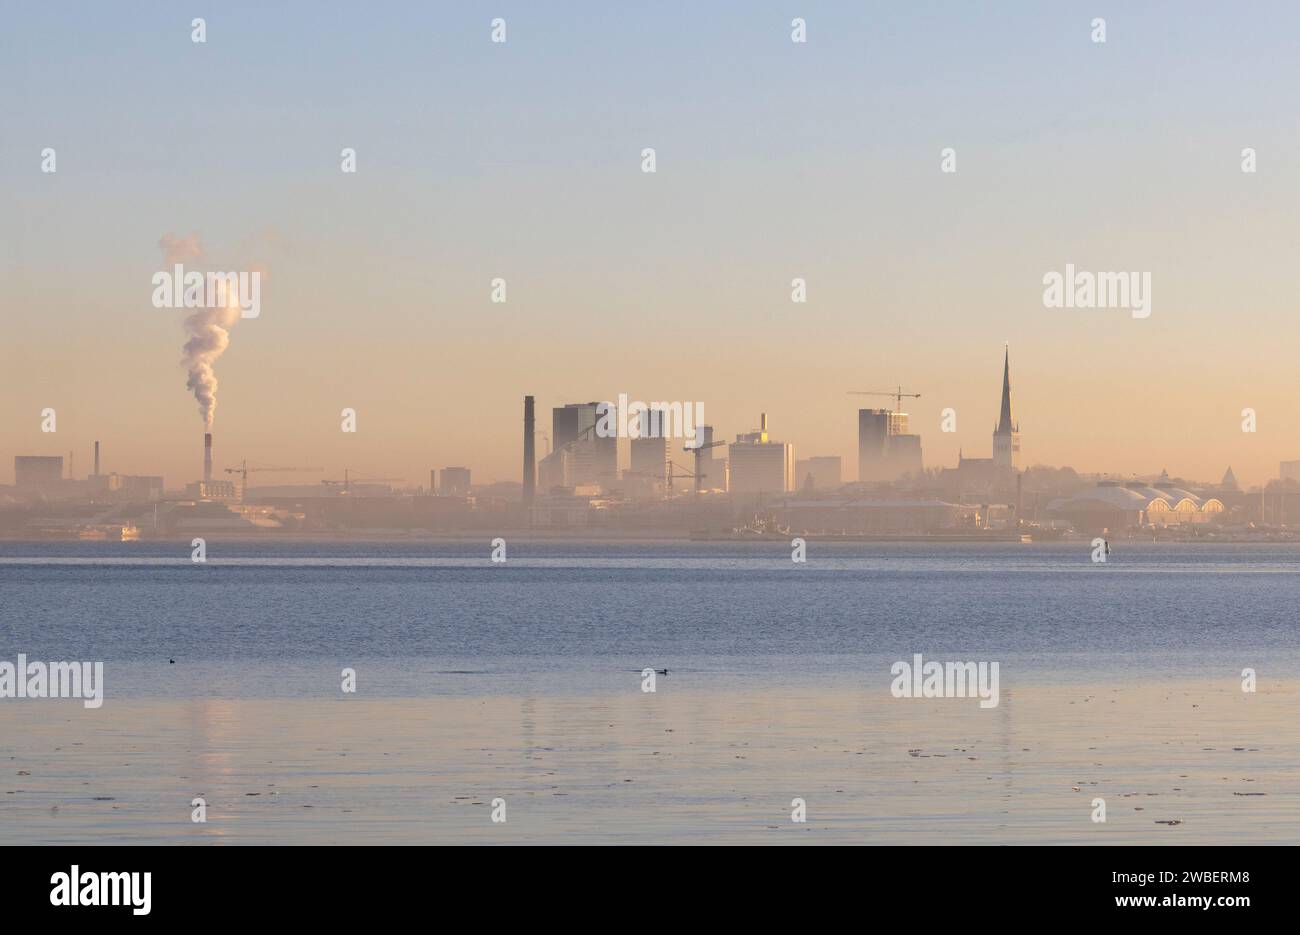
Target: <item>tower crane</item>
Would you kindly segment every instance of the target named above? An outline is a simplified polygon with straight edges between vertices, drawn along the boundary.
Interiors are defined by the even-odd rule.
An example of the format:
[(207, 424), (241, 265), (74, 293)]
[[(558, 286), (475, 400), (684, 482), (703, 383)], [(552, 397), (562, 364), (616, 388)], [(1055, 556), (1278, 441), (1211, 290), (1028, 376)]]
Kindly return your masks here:
[[(665, 478), (667, 482), (667, 493), (670, 498), (674, 490), (673, 478), (691, 478), (697, 476), (690, 472), (684, 471), (680, 465), (670, 459), (665, 461)], [(677, 470), (681, 470), (680, 474)]]
[(243, 460), (238, 467), (229, 467), (224, 469), (225, 473), (241, 475), (239, 502), (243, 502), (246, 494), (248, 481), (248, 474), (256, 472), (311, 472), (325, 470), (318, 467), (296, 467), (248, 466), (247, 461)]
[(324, 485), (330, 486), (342, 484), (342, 491), (344, 495), (350, 494), (350, 485), (353, 481), (374, 482), (394, 482), (404, 480), (404, 478), (390, 477), (377, 477), (365, 475), (359, 475), (352, 477), (348, 468), (345, 468), (343, 480), (331, 479), (327, 479), (320, 481)]
[[(705, 475), (702, 469), (702, 457), (705, 450), (724, 445), (725, 441), (718, 440), (705, 444), (690, 445), (685, 446), (685, 450), (693, 454), (694, 464), (695, 491), (697, 495), (701, 492), (703, 479)], [(668, 474), (670, 491), (672, 475), (670, 463)]]
[(902, 398), (920, 398), (922, 394), (916, 393), (904, 393), (900, 385), (893, 391), (848, 391), (848, 395), (873, 395), (894, 397), (896, 401), (895, 412), (901, 412), (901, 402)]

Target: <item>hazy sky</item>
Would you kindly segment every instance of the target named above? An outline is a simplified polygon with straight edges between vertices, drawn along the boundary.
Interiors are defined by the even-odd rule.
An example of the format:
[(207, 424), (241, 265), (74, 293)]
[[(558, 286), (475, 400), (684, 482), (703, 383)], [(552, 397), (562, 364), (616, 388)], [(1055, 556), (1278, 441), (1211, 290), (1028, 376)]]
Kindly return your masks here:
[[(676, 3), (229, 3), (31, 4), (7, 9), (0, 44), (0, 263), (4, 344), (0, 356), (0, 482), (11, 481), (13, 454), (76, 454), (78, 475), (89, 469), (91, 441), (103, 440), (105, 471), (164, 474), (171, 487), (200, 476), (202, 422), (180, 366), (183, 312), (152, 307), (150, 276), (161, 267), (160, 236), (198, 234), (212, 269), (266, 268), (261, 318), (239, 322), (218, 365), (217, 462), (318, 466), (427, 482), (428, 468), (467, 464), (477, 480), (519, 479), (522, 395), (536, 394), (543, 428), (553, 405), (604, 398), (704, 401), (707, 419), (729, 440), (769, 412), (773, 437), (795, 443), (797, 456), (843, 454), (846, 478), (856, 476), (856, 390), (902, 385), (924, 396), (909, 406), (929, 467), (989, 454), (1007, 340), (1025, 463), (1218, 479), (1229, 463), (1244, 482), (1275, 476), (1279, 459), (1300, 458), (1296, 263), (1300, 154), (1295, 63), (1300, 60), (1300, 6), (1293, 3), (1021, 3), (697, 2)], [(1042, 276), (1065, 267), (1152, 273), (1152, 316), (1138, 321), (1123, 310), (1043, 308)], [(807, 278), (808, 303), (790, 302), (791, 278)], [(507, 43), (490, 43), (491, 17), (507, 19)], [(341, 408), (358, 410), (358, 433), (340, 432)], [(958, 432), (939, 433), (942, 408), (957, 409)], [(790, 42), (792, 17), (807, 19), (808, 43)], [(40, 432), (42, 408), (57, 409), (58, 434)], [(207, 43), (191, 42), (192, 17), (207, 17)], [(507, 279), (508, 302), (490, 302), (490, 280)], [(357, 149), (358, 172), (340, 172), (342, 148)], [(940, 173), (942, 148), (957, 150), (957, 173)], [(1242, 148), (1257, 149), (1258, 173), (1241, 172)], [(57, 150), (57, 174), (40, 172), (43, 148)], [(1258, 433), (1240, 431), (1244, 407), (1257, 410)], [(657, 173), (641, 172), (642, 148), (656, 148)], [(1092, 43), (1090, 22), (1105, 16), (1107, 42)]]

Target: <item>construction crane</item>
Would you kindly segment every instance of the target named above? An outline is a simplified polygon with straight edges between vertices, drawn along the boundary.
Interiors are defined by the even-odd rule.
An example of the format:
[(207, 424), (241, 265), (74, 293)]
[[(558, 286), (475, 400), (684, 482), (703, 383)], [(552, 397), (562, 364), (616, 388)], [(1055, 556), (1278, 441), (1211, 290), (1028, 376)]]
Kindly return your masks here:
[[(689, 476), (693, 476), (695, 480), (695, 492), (698, 496), (702, 489), (702, 483), (705, 473), (702, 469), (702, 462), (703, 452), (708, 449), (724, 445), (726, 441), (714, 441), (707, 444), (689, 445), (684, 447), (686, 451), (693, 453), (694, 459), (694, 474)], [(670, 466), (669, 471), (669, 490), (672, 486), (671, 482), (672, 476)]]
[(901, 386), (897, 386), (896, 391), (848, 391), (848, 395), (873, 395), (894, 397), (896, 401), (895, 412), (901, 412), (901, 402), (902, 398), (912, 398), (919, 399), (922, 395), (918, 393), (903, 393)]
[(241, 475), (241, 481), (239, 501), (243, 502), (247, 490), (248, 474), (256, 472), (308, 472), (325, 470), (318, 467), (294, 467), (248, 466), (245, 460), (237, 467), (223, 469), (227, 473)]
[(374, 482), (394, 482), (404, 480), (404, 478), (390, 477), (376, 477), (364, 475), (359, 475), (355, 478), (351, 477), (349, 469), (345, 468), (343, 480), (331, 479), (322, 480), (321, 483), (328, 486), (338, 485), (342, 485), (344, 496), (350, 492), (350, 485), (353, 481)]
[[(692, 478), (697, 476), (687, 471), (680, 465), (670, 459), (665, 461), (665, 478), (667, 482), (667, 492), (668, 496), (672, 496), (674, 487), (673, 482), (674, 478)], [(679, 468), (681, 474), (674, 470)], [(697, 479), (697, 490), (698, 488), (698, 477)]]

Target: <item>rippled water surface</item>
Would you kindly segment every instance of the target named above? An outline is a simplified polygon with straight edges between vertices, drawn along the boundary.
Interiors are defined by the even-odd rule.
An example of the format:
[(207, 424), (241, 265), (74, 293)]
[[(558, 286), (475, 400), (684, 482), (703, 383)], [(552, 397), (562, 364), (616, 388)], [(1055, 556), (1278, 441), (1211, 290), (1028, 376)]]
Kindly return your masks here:
[(116, 694), (255, 697), (336, 692), (340, 666), (359, 666), (374, 693), (400, 695), (607, 690), (644, 666), (664, 667), (690, 687), (724, 687), (753, 680), (853, 682), (920, 651), (928, 658), (1001, 660), (1005, 680), (1182, 675), (1252, 667), (1279, 675), (1300, 672), (1300, 548), (1268, 545), (1160, 545), (1119, 542), (1106, 565), (1092, 564), (1087, 542), (1042, 544), (809, 544), (807, 564), (794, 564), (784, 542), (663, 544), (511, 543), (505, 564), (493, 564), (484, 543), (211, 542), (207, 564), (193, 563), (187, 543), (0, 543), (0, 658), (104, 660)]

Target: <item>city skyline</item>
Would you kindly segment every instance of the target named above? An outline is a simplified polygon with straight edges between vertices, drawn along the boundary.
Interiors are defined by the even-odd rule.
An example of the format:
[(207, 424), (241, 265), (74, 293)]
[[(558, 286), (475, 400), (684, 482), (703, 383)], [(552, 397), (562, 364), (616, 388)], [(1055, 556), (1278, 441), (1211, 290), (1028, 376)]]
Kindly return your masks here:
[[(486, 481), (518, 475), (517, 400), (532, 393), (545, 408), (600, 396), (702, 400), (721, 438), (750, 430), (762, 410), (801, 454), (854, 456), (852, 389), (907, 385), (924, 395), (910, 410), (929, 465), (954, 466), (959, 450), (983, 452), (990, 422), (987, 356), (1006, 340), (1016, 347), (1019, 416), (1033, 432), (1023, 460), (1096, 472), (1218, 477), (1229, 464), (1243, 484), (1259, 484), (1300, 453), (1292, 348), (1300, 338), (1288, 280), (1300, 130), (1271, 116), (1285, 110), (1289, 36), (1300, 32), (1300, 11), (1277, 3), (1226, 24), (1210, 5), (1157, 3), (1111, 16), (1107, 43), (1085, 41), (1094, 11), (1081, 4), (869, 11), (834, 3), (811, 15), (808, 45), (789, 42), (787, 10), (737, 17), (720, 8), (608, 13), (591, 4), (562, 17), (506, 2), (510, 43), (470, 42), (485, 28), (476, 10), (403, 10), (403, 29), (342, 7), (314, 19), (237, 3), (213, 18), (207, 44), (175, 43), (169, 18), (135, 10), (18, 10), (15, 23), (32, 37), (0, 65), (17, 92), (0, 158), (5, 207), (0, 242), (8, 334), (0, 355), (0, 481), (17, 454), (84, 455), (98, 437), (114, 470), (191, 479), (197, 417), (178, 362), (184, 312), (149, 303), (162, 237), (195, 238), (204, 268), (265, 271), (259, 318), (240, 321), (216, 367), (222, 393), (214, 427), (220, 468), (246, 459), (422, 479), (430, 467), (465, 463)], [(1043, 276), (1068, 267), (1149, 272), (1154, 296), (1147, 319), (1116, 309), (1044, 307)], [(332, 88), (326, 119), (302, 105), (316, 87)], [(59, 412), (58, 436), (39, 433), (42, 409)], [(358, 411), (358, 433), (338, 432), (343, 407)], [(58, 151), (58, 172), (40, 171), (42, 147)], [(957, 432), (937, 431), (945, 407), (957, 409)], [(357, 173), (339, 172), (343, 149), (356, 148)], [(260, 83), (269, 61), (293, 82)], [(645, 147), (657, 149), (657, 172), (640, 170)], [(1258, 152), (1258, 172), (1241, 171), (1244, 148)], [(1244, 408), (1257, 412), (1257, 432), (1240, 431)], [(792, 280), (805, 280), (807, 302), (791, 302)], [(492, 302), (494, 279), (508, 282), (508, 301)], [(955, 173), (941, 171), (944, 149), (955, 151)]]
[[(1294, 597), (1300, 577), (1300, 413), (1293, 259), (1300, 186), (1300, 123), (1294, 120), (1300, 3), (1150, 0), (1101, 8), (1083, 0), (568, 3), (227, 2), (193, 9), (140, 0), (132, 4), (28, 5), (5, 11), (0, 182), (0, 757), (8, 766), (0, 844), (43, 847), (15, 907), (168, 917), (200, 905), (183, 857), (151, 871), (89, 866), (81, 846), (213, 846), (699, 846), (1045, 847), (1089, 856), (1064, 868), (947, 874), (972, 910), (1041, 918), (1039, 909), (1266, 910), (1270, 880), (1239, 847), (1292, 842), (1300, 672)], [(1115, 847), (1227, 845), (1227, 869), (1116, 871)], [(258, 875), (260, 889), (315, 908), (307, 880), (331, 882), (309, 856), (293, 873)], [(934, 879), (906, 868), (880, 901), (911, 918)], [(232, 915), (256, 917), (236, 871)]]
[[(952, 464), (937, 464), (926, 458), (927, 440), (910, 421), (912, 414), (902, 409), (902, 397), (923, 395), (900, 393), (892, 409), (854, 409), (856, 421), (855, 460), (846, 459), (841, 451), (819, 452), (800, 451), (793, 442), (781, 441), (786, 448), (785, 481), (787, 491), (798, 491), (802, 479), (794, 471), (795, 462), (834, 460), (844, 465), (842, 479), (845, 484), (853, 481), (855, 474), (846, 468), (856, 466), (856, 480), (866, 483), (893, 480), (908, 473), (909, 457), (921, 458), (925, 472), (983, 465), (997, 471), (1023, 471), (1031, 467), (1075, 467), (1022, 459), (1020, 421), (1014, 417), (1010, 371), (1010, 346), (1005, 344), (999, 406), (988, 457), (969, 457), (965, 448), (958, 448), (958, 456)], [(538, 429), (533, 415), (534, 395), (525, 399), (525, 426), (533, 425), (533, 453), (525, 454), (522, 439), (518, 450), (525, 459), (531, 458), (536, 489), (542, 490), (561, 485), (566, 471), (555, 474), (557, 467), (550, 456), (580, 440), (589, 439), (605, 453), (582, 456), (598, 458), (599, 469), (592, 465), (579, 469), (567, 485), (619, 483), (625, 473), (646, 473), (648, 435), (638, 439), (618, 437), (596, 438), (603, 411), (620, 412), (613, 400), (554, 405), (551, 425)], [(48, 452), (16, 454), (9, 464), (24, 460), (32, 464), (44, 460), (47, 473), (52, 459), (61, 458), (63, 477), (75, 479), (101, 475), (101, 438), (93, 444), (93, 469), (77, 471), (76, 449), (61, 454)], [(242, 466), (247, 484), (248, 458), (231, 466), (214, 465), (212, 433), (204, 433), (202, 468), (193, 478), (170, 479), (167, 489), (178, 489), (199, 480), (224, 482), (226, 475), (239, 474)], [(427, 490), (442, 489), (443, 483), (434, 484), (434, 477), (452, 472), (465, 472), (465, 478), (457, 483), (458, 496), (469, 492), (468, 476), (478, 469), (458, 465), (454, 460), (430, 465), (423, 470), (431, 478)], [(665, 457), (669, 460), (689, 458), (691, 441), (685, 438), (654, 438), (661, 475)], [(1078, 471), (1082, 475), (1127, 479), (1163, 475), (1182, 476), (1209, 485), (1216, 483), (1213, 477), (1191, 477), (1162, 467), (1159, 471)], [(420, 473), (410, 477), (390, 477), (346, 467), (339, 469), (345, 478), (351, 470), (360, 482), (377, 479), (393, 483), (394, 487), (424, 488)], [(914, 443), (908, 454), (893, 454), (884, 448), (872, 454), (866, 447), (868, 434), (879, 434), (881, 444), (897, 436)], [(729, 434), (737, 442), (768, 441), (767, 412), (761, 412), (754, 428)], [(324, 468), (263, 467), (264, 461), (255, 458), (253, 470), (273, 470), (285, 475), (312, 476), (331, 472)], [(722, 458), (727, 458), (728, 435), (711, 424), (700, 423), (698, 427), (706, 444), (717, 435)], [(529, 461), (525, 460), (524, 474), (512, 477), (479, 477), (478, 486), (500, 483), (527, 483)], [(153, 480), (161, 476), (157, 471), (119, 471), (105, 464), (102, 475), (119, 474)], [(648, 433), (651, 424), (649, 407), (633, 413), (632, 423)], [(1287, 476), (1288, 459), (1281, 459), (1273, 475), (1263, 479), (1263, 483)], [(310, 482), (287, 476), (272, 486), (292, 486)], [(876, 433), (863, 422), (877, 413), (883, 421)], [(942, 425), (954, 419), (945, 406), (939, 434), (957, 434), (942, 432)], [(1241, 473), (1229, 464), (1224, 469), (1238, 482)], [(893, 395), (884, 391), (857, 395)], [(538, 448), (537, 437), (541, 436), (546, 444)], [(324, 484), (345, 483), (335, 480), (324, 480)], [(650, 408), (667, 404), (651, 402)], [(721, 486), (715, 477), (711, 486)], [(258, 485), (248, 483), (248, 490)], [(1019, 409), (1018, 396), (1014, 408)]]

